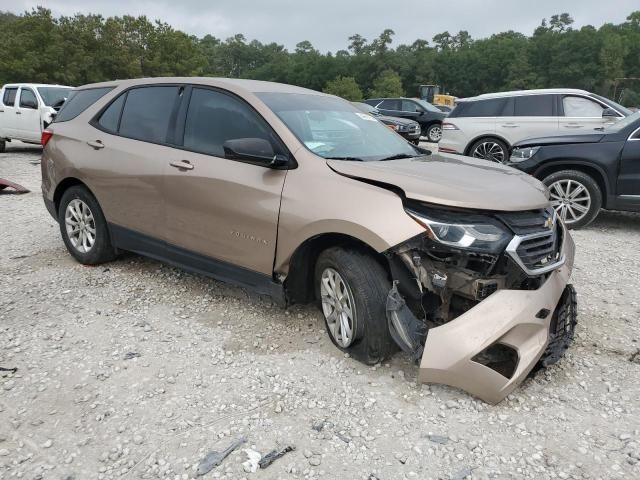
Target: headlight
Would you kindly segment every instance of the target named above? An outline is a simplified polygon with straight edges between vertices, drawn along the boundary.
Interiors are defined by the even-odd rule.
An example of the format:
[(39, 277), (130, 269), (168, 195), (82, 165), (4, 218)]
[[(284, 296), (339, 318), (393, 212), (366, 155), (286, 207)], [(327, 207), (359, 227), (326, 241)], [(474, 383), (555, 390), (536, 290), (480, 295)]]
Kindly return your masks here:
[(401, 125), (398, 127), (398, 131), (402, 132), (406, 132), (410, 129), (407, 126)]
[(467, 214), (468, 220), (463, 219), (464, 214), (457, 214), (450, 220), (430, 218), (421, 213), (411, 210), (406, 212), (427, 230), (427, 235), (430, 239), (445, 245), (458, 248), (491, 253), (501, 253), (513, 236), (495, 220)]
[(534, 146), (536, 147), (516, 148), (514, 149), (510, 158), (510, 162), (515, 163), (521, 162), (529, 159), (533, 157), (537, 153), (540, 148), (539, 146)]

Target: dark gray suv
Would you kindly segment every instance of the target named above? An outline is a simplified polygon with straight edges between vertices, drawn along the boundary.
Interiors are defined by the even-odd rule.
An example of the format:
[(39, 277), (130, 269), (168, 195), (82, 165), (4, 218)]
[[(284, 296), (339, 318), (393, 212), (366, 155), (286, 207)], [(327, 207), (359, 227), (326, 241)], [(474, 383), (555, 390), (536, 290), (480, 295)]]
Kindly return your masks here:
[(378, 109), (383, 115), (406, 118), (416, 121), (421, 125), (421, 132), (422, 136), (427, 137), (429, 142), (439, 142), (442, 136), (442, 123), (448, 114), (440, 110), (431, 104), (421, 99), (403, 98), (374, 98), (365, 100), (366, 103)]

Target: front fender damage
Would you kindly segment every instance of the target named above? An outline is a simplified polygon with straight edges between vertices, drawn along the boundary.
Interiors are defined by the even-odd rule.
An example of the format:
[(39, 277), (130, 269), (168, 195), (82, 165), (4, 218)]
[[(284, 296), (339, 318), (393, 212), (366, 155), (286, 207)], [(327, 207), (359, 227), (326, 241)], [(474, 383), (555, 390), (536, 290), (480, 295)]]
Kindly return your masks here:
[(560, 248), (566, 260), (558, 269), (537, 277), (530, 277), (505, 255), (481, 255), (456, 252), (444, 257), (433, 251), (428, 239), (415, 238), (386, 252), (394, 282), (387, 299), (387, 316), (390, 332), (396, 342), (412, 359), (419, 362), (418, 382), (445, 384), (459, 388), (489, 403), (498, 403), (519, 385), (538, 363), (545, 366), (558, 361), (571, 342), (576, 324), (576, 296), (572, 286), (568, 284), (574, 258), (574, 243), (566, 231)]

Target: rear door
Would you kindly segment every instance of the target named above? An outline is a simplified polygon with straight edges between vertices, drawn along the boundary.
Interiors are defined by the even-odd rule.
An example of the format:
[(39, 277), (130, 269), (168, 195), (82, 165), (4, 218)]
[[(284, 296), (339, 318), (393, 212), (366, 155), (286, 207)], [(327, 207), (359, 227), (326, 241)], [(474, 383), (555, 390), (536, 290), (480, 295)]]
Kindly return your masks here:
[(631, 134), (624, 147), (621, 156), (620, 168), (617, 183), (617, 194), (628, 197), (625, 199), (637, 205), (640, 205), (640, 127)]
[(605, 119), (602, 115), (606, 107), (597, 101), (582, 96), (574, 95), (565, 95), (560, 98), (561, 115), (559, 118), (559, 124), (561, 133), (571, 134), (574, 133), (593, 133), (594, 128), (601, 127), (606, 127), (613, 124), (614, 120), (610, 118)]
[(244, 100), (225, 91), (206, 87), (193, 87), (186, 110), (179, 116), (178, 126), (183, 132), (177, 140), (178, 145), (165, 160), (166, 187), (165, 194), (167, 213), (167, 236), (170, 243), (195, 253), (256, 272), (272, 275), (275, 254), (277, 229), (281, 195), (287, 170), (275, 170), (263, 166), (225, 158), (223, 144), (228, 140), (244, 138), (260, 138), (271, 142), (276, 152), (283, 152), (284, 148), (263, 118)]
[(33, 89), (29, 87), (21, 87), (18, 94), (18, 99), (15, 112), (16, 114), (16, 138), (29, 142), (39, 143), (41, 135), (41, 121), (39, 101)]
[(18, 87), (5, 87), (2, 95), (0, 109), (0, 138), (10, 138), (16, 134), (16, 113), (15, 104), (17, 97)]
[(555, 96), (550, 94), (542, 95), (523, 95), (511, 97), (502, 115), (496, 121), (496, 132), (508, 141), (510, 145), (525, 139), (554, 135), (558, 134), (559, 123), (556, 111)]
[(109, 104), (92, 124), (95, 128), (86, 140), (83, 152), (92, 168), (90, 186), (96, 195), (109, 223), (119, 227), (116, 233), (131, 239), (140, 234), (157, 239), (166, 240), (165, 207), (165, 189), (164, 168), (174, 149), (166, 146), (169, 131), (177, 113), (184, 87), (179, 85), (155, 85), (137, 86), (126, 91)]

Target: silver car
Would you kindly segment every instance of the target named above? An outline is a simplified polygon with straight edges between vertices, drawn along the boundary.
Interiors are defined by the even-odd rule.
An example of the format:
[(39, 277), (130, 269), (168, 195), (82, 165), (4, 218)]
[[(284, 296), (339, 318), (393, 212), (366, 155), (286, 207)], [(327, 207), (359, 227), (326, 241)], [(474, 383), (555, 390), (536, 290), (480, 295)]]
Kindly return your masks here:
[(509, 160), (509, 151), (512, 145), (525, 139), (566, 134), (591, 132), (596, 128), (603, 128), (632, 113), (630, 110), (604, 97), (583, 90), (571, 89), (540, 89), (494, 93), (458, 100), (456, 107), (442, 125), (442, 138), (439, 144), (439, 152), (461, 154), (503, 163)]

